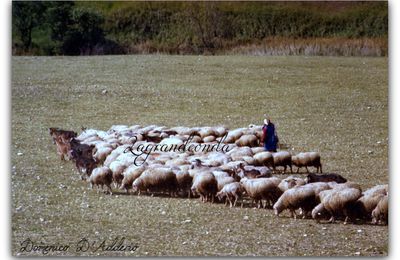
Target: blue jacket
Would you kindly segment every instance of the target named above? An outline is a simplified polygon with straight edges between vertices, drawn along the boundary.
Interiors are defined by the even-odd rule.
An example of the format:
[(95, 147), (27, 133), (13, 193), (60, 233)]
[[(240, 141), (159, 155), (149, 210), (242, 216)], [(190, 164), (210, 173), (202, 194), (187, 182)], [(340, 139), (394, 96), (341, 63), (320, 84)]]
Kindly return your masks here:
[(263, 128), (263, 133), (264, 147), (266, 151), (276, 151), (277, 149), (278, 138), (275, 131), (275, 127), (273, 123), (269, 123), (268, 125), (264, 125)]

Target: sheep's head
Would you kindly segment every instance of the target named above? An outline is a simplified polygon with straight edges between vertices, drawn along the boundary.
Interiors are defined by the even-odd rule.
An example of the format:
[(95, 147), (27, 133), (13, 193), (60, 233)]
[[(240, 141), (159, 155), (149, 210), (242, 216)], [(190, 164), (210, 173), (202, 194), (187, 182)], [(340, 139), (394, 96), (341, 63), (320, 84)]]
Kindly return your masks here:
[(196, 188), (192, 186), (191, 189), (191, 191), (193, 195), (197, 195), (197, 189)]
[(315, 174), (308, 174), (305, 179), (306, 184), (307, 183), (311, 183), (313, 178), (314, 176), (315, 178)]
[(280, 216), (279, 215), (281, 211), (279, 208), (279, 207), (276, 206), (276, 203), (273, 207), (274, 213), (276, 216)]
[(299, 164), (298, 163), (298, 157), (294, 155), (295, 156), (292, 156), (291, 160), (292, 158), (292, 163), (295, 165)]
[(225, 196), (225, 194), (221, 191), (217, 193), (216, 196), (219, 200), (222, 200)]

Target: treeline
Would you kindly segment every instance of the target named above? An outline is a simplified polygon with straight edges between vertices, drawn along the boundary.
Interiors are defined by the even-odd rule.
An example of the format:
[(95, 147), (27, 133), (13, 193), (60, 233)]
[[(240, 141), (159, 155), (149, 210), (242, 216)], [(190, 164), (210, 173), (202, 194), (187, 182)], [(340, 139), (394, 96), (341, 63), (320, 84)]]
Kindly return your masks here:
[[(349, 42), (357, 42), (360, 49), (364, 48), (363, 41), (367, 40), (369, 48), (378, 48), (378, 51), (364, 52), (368, 55), (387, 55), (388, 11), (387, 2), (91, 2), (48, 2), (12, 2), (12, 39), (13, 55), (87, 55), (110, 54), (151, 53), (187, 54), (240, 53), (241, 46), (261, 46), (265, 50), (272, 39), (284, 42), (293, 39), (342, 39), (335, 44), (349, 38)], [(308, 54), (300, 51), (293, 54)], [(325, 55), (320, 50), (316, 55)], [(347, 52), (355, 55), (359, 52)]]

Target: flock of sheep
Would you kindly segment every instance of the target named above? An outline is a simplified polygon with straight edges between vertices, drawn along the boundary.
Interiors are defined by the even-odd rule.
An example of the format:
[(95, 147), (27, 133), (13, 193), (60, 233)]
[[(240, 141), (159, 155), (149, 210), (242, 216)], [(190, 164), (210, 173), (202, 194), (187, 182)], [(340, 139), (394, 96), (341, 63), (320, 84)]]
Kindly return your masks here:
[[(61, 160), (70, 159), (74, 162), (82, 179), (90, 183), (91, 187), (106, 187), (108, 192), (112, 195), (112, 187), (139, 195), (144, 193), (149, 194), (167, 193), (171, 196), (200, 197), (203, 202), (224, 202), (234, 208), (239, 200), (243, 206), (243, 198), (248, 198), (260, 208), (272, 208), (277, 216), (284, 210), (288, 210), (292, 217), (313, 218), (318, 222), (324, 219), (332, 222), (341, 218), (344, 222), (371, 221), (376, 224), (388, 224), (388, 185), (378, 185), (363, 192), (358, 184), (347, 180), (339, 174), (322, 174), (321, 156), (315, 152), (300, 153), (293, 156), (288, 151), (281, 151), (274, 153), (266, 152), (259, 142), (262, 134), (262, 127), (254, 125), (248, 127), (230, 130), (224, 127), (176, 127), (170, 128), (154, 125), (144, 127), (137, 125), (132, 126), (114, 125), (107, 131), (86, 129), (78, 136), (76, 132), (53, 128), (49, 129)], [(139, 153), (140, 148), (147, 147), (181, 145), (190, 139), (192, 145), (223, 143), (227, 148), (226, 152), (208, 151), (197, 149), (181, 152), (174, 151), (162, 152), (155, 150)], [(271, 175), (278, 172), (277, 167), (283, 167), (283, 173), (289, 168), (293, 173), (293, 166), (297, 167), (297, 174), (303, 166), (309, 172), (308, 167), (315, 167), (321, 174), (309, 173), (305, 179), (292, 176), (283, 179)]]

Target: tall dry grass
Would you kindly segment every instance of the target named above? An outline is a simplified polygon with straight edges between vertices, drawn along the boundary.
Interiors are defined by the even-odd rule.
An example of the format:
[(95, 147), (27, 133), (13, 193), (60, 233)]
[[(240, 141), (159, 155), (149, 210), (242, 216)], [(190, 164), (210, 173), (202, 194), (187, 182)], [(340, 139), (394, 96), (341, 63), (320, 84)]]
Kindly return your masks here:
[(217, 53), (222, 54), (235, 54), (260, 56), (291, 55), (327, 56), (388, 56), (388, 42), (387, 38), (362, 38), (358, 39), (340, 38), (300, 38), (270, 37), (259, 42), (239, 45), (235, 45), (227, 49), (223, 49)]

